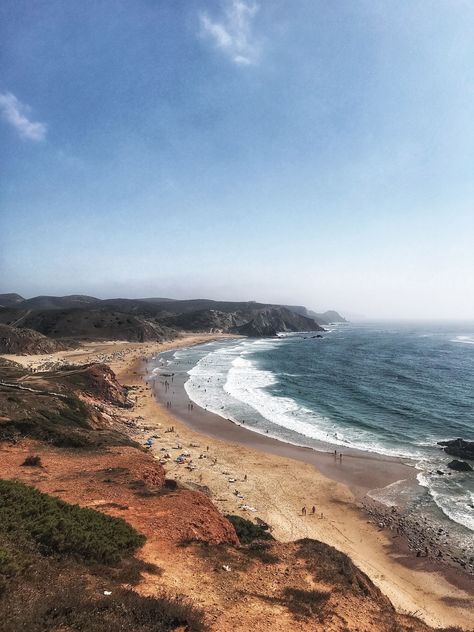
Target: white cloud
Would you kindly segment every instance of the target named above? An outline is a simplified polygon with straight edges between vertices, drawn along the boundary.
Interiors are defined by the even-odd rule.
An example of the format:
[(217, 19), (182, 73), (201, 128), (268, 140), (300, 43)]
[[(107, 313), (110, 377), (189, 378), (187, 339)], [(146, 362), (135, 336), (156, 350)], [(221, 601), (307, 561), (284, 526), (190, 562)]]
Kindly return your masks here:
[(259, 8), (255, 3), (250, 4), (241, 0), (226, 0), (223, 16), (221, 20), (214, 20), (204, 13), (199, 16), (204, 35), (213, 42), (215, 46), (221, 50), (235, 63), (241, 65), (250, 65), (258, 62), (259, 47), (252, 33), (252, 22)]
[(0, 110), (3, 117), (19, 134), (21, 138), (38, 142), (44, 140), (46, 136), (47, 126), (43, 123), (31, 121), (27, 116), (30, 111), (29, 107), (23, 104), (10, 92), (0, 93)]

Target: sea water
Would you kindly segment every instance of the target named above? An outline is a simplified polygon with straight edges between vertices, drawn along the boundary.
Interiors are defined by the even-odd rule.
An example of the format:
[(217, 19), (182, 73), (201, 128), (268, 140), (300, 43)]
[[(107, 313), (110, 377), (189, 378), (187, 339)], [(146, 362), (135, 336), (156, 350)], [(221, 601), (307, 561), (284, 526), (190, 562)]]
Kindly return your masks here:
[(474, 323), (415, 323), (363, 323), (331, 326), (320, 339), (315, 333), (288, 334), (268, 339), (236, 339), (173, 351), (159, 361), (166, 364), (168, 371), (184, 371), (188, 374), (185, 388), (190, 398), (198, 405), (236, 423), (244, 423), (247, 428), (285, 441), (318, 449), (328, 449), (328, 445), (339, 450), (357, 449), (400, 458), (417, 469), (418, 491), (415, 495), (400, 482), (381, 490), (373, 490), (373, 497), (386, 504), (395, 504), (405, 494), (412, 493), (412, 502), (455, 525), (461, 537), (471, 536), (474, 529), (474, 473), (451, 472), (445, 467), (452, 458), (437, 446), (437, 441), (460, 437), (474, 441)]

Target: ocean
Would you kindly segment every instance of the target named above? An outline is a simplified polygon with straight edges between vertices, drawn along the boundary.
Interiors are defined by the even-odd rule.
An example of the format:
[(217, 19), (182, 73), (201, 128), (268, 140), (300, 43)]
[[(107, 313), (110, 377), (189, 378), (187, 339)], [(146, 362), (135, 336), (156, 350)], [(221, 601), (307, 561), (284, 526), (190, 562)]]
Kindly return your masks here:
[(389, 506), (404, 502), (445, 526), (449, 523), (451, 532), (462, 541), (471, 543), (474, 526), (474, 473), (452, 472), (445, 467), (452, 458), (437, 447), (437, 441), (459, 437), (474, 441), (474, 323), (365, 323), (333, 325), (319, 338), (315, 333), (285, 334), (275, 338), (227, 340), (161, 354), (156, 371), (186, 372), (185, 388), (191, 400), (201, 407), (253, 430), (284, 441), (317, 449), (345, 451), (357, 449), (400, 458), (418, 470), (416, 489), (399, 480), (385, 489), (371, 491), (372, 497)]

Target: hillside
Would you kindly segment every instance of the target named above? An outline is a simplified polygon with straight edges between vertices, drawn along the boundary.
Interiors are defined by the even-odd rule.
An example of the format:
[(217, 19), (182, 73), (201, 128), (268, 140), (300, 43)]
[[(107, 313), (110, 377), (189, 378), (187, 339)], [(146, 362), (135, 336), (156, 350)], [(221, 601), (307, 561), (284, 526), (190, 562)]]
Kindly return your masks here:
[(60, 342), (49, 338), (31, 329), (24, 328), (22, 329), (6, 325), (0, 324), (0, 353), (11, 354), (44, 354), (66, 349), (66, 346)]
[(52, 338), (71, 340), (123, 340), (143, 342), (149, 340), (161, 340), (170, 336), (170, 332), (161, 326), (159, 322), (154, 322), (141, 317), (106, 308), (96, 309), (83, 309), (73, 308), (71, 309), (28, 310), (0, 310), (0, 321), (21, 328), (32, 329)]
[(14, 293), (5, 293), (0, 295), (0, 307), (10, 307), (15, 306), (25, 301), (23, 297), (18, 294)]
[(100, 304), (102, 300), (93, 297), (82, 295), (71, 295), (60, 297), (50, 296), (39, 296), (28, 299), (24, 299), (21, 303), (16, 305), (16, 306), (27, 309), (45, 310), (54, 309), (83, 308), (88, 308)]
[(233, 332), (252, 337), (256, 337), (273, 336), (280, 332), (315, 331), (323, 331), (325, 330), (312, 319), (295, 313), (289, 309), (282, 307), (277, 308), (271, 307), (258, 310), (250, 321), (242, 325), (233, 328)]
[(321, 323), (311, 317), (311, 312), (302, 306), (291, 306), (271, 305), (249, 301), (245, 302), (217, 301), (205, 299), (188, 300), (156, 299), (131, 299), (121, 298), (100, 300), (90, 296), (72, 295), (63, 297), (41, 296), (15, 302), (8, 307), (0, 307), (0, 323), (21, 329), (28, 328), (55, 339), (74, 340), (110, 340), (147, 341), (168, 339), (175, 336), (179, 330), (185, 331), (235, 333), (254, 337), (273, 336), (280, 332), (322, 331)]

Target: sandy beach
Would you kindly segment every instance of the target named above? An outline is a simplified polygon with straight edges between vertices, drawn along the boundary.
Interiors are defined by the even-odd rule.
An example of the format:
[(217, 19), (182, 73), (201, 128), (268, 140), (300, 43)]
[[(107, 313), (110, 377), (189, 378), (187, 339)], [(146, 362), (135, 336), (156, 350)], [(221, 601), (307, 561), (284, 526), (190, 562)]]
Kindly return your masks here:
[[(215, 335), (193, 335), (165, 343), (91, 343), (76, 350), (61, 352), (47, 356), (7, 356), (31, 368), (57, 363), (102, 361), (110, 364), (120, 382), (132, 388), (130, 394), (137, 399), (134, 409), (119, 413), (124, 420), (129, 420), (129, 433), (143, 444), (150, 435), (154, 435), (152, 451), (158, 459), (168, 452), (171, 457), (165, 465), (167, 476), (190, 488), (205, 491), (223, 514), (238, 514), (250, 519), (257, 517), (272, 526), (274, 536), (283, 542), (304, 538), (315, 538), (333, 546), (349, 555), (352, 559), (390, 599), (399, 612), (414, 614), (433, 626), (459, 625), (469, 629), (473, 604), (473, 584), (470, 579), (432, 564), (397, 545), (397, 533), (381, 527), (360, 508), (360, 500), (366, 491), (414, 475), (412, 469), (393, 459), (381, 459), (365, 454), (345, 455), (341, 464), (333, 455), (288, 445), (254, 433), (197, 408), (187, 415), (187, 401), (176, 383), (171, 410), (159, 404), (155, 395), (162, 398), (159, 385), (146, 384), (147, 358), (168, 349), (211, 341)], [(176, 456), (188, 451), (194, 469), (176, 462)], [(307, 515), (302, 515), (302, 507), (307, 507)]]

